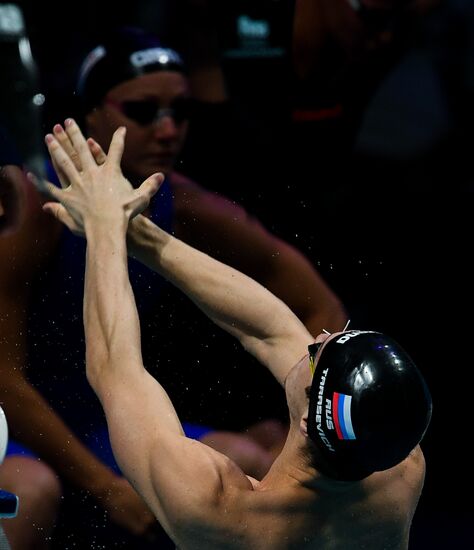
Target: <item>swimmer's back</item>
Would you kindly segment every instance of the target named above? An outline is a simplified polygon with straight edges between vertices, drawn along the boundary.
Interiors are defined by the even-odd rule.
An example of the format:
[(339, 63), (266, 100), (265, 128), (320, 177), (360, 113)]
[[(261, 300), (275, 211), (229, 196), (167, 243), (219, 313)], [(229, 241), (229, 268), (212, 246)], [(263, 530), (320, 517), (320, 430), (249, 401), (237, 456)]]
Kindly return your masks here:
[(348, 484), (335, 484), (322, 479), (319, 486), (313, 489), (302, 487), (297, 481), (273, 488), (265, 485), (266, 477), (262, 483), (246, 483), (245, 476), (229, 467), (224, 484), (225, 495), (218, 518), (210, 518), (209, 522), (184, 529), (180, 534), (179, 550), (249, 550), (311, 549), (326, 550), (349, 550), (353, 548), (398, 550), (407, 549), (410, 525), (423, 485), (425, 466), (422, 450), (418, 447), (401, 464), (385, 472), (375, 474), (360, 483)]

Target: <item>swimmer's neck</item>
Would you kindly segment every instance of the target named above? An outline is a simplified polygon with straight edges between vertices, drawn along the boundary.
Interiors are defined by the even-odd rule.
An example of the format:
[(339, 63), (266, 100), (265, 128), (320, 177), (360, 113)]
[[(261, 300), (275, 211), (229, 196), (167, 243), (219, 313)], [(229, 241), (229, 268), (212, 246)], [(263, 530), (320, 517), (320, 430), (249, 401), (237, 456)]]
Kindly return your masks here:
[(309, 464), (304, 452), (303, 447), (305, 442), (302, 435), (298, 432), (292, 432), (291, 428), (288, 437), (282, 450), (263, 479), (255, 484), (251, 480), (254, 490), (263, 491), (275, 489), (290, 488), (298, 488), (318, 492), (325, 490), (338, 491), (342, 490), (344, 491), (353, 486), (355, 482), (342, 482), (326, 477)]
[(312, 483), (314, 479), (320, 476), (313, 468), (309, 466), (305, 458), (302, 449), (304, 442), (302, 435), (290, 428), (287, 439), (280, 454), (278, 455), (267, 473), (254, 489), (263, 491), (288, 486), (307, 486)]

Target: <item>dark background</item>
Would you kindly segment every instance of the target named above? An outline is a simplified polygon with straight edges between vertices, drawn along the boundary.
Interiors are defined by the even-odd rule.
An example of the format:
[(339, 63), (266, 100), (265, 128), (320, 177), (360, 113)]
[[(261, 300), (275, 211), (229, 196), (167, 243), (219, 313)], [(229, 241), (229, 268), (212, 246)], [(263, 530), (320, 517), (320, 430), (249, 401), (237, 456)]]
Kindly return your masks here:
[[(229, 149), (213, 157), (212, 134), (209, 139), (209, 163), (198, 167), (192, 154), (192, 134), (180, 168), (203, 184), (241, 202), (272, 230), (304, 251), (345, 303), (355, 328), (370, 328), (390, 333), (413, 355), (431, 386), (434, 404), (433, 420), (423, 444), (427, 465), (427, 480), (413, 526), (411, 549), (468, 548), (469, 509), (459, 502), (470, 490), (470, 409), (472, 326), (472, 245), (473, 167), (474, 14), (470, 0), (448, 0), (423, 19), (410, 46), (380, 83), (370, 103), (357, 136), (354, 155), (336, 154), (329, 164), (309, 150), (305, 162), (290, 153), (288, 111), (291, 100), (292, 77), (289, 57), (292, 2), (275, 0), (256, 2), (233, 1), (217, 8), (223, 65), (231, 99), (244, 114), (245, 130), (238, 134), (240, 141), (229, 141)], [(148, 346), (173, 341), (179, 329), (187, 346), (166, 344), (170, 371), (163, 376), (181, 416), (222, 427), (241, 428), (249, 422), (272, 413), (284, 419), (286, 411), (280, 390), (263, 374), (249, 385), (257, 366), (242, 355), (231, 340), (212, 327), (185, 301), (171, 293), (159, 327), (148, 326)], [(54, 123), (70, 116), (75, 104), (74, 85), (79, 62), (105, 28), (121, 24), (136, 24), (156, 32), (171, 44), (180, 45), (179, 2), (137, 1), (121, 6), (83, 0), (79, 3), (21, 2), (32, 50), (38, 69), (39, 89), (46, 98), (39, 131), (46, 133)], [(266, 55), (252, 55), (235, 35), (235, 18), (242, 13), (268, 22), (272, 30)], [(227, 372), (216, 380), (204, 372), (203, 364), (216, 362), (216, 347), (223, 358), (219, 372)]]

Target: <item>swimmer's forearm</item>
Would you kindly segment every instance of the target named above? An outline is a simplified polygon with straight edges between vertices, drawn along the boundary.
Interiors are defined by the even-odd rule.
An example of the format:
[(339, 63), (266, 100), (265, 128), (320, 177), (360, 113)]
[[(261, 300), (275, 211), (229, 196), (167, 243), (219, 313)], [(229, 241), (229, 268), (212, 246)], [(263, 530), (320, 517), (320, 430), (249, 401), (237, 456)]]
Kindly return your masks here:
[(125, 375), (135, 368), (143, 368), (141, 353), (139, 321), (132, 289), (128, 278), (127, 255), (125, 239), (125, 227), (113, 227), (98, 223), (87, 231), (87, 244), (84, 310), (84, 318), (86, 341), (86, 360), (88, 377), (96, 392), (102, 380), (109, 373), (123, 370)]
[(135, 439), (140, 430), (130, 428), (147, 419), (154, 428), (182, 436), (183, 431), (175, 410), (165, 390), (144, 368), (141, 352), (140, 329), (139, 319), (133, 292), (129, 281), (125, 235), (125, 224), (122, 230), (108, 222), (104, 225), (99, 224), (86, 230), (87, 246), (85, 292), (84, 303), (84, 319), (86, 338), (86, 359), (88, 380), (101, 402), (106, 416), (114, 454), (124, 474), (129, 480), (134, 479), (136, 466), (133, 462), (128, 444), (135, 447), (135, 454), (140, 448), (143, 460), (150, 447), (151, 441), (143, 442)]
[(298, 361), (305, 352), (305, 346), (313, 340), (303, 325), (284, 303), (251, 278), (176, 239), (159, 228), (146, 218), (139, 216), (129, 225), (128, 242), (130, 252), (140, 261), (152, 269), (158, 272), (183, 291), (213, 321), (238, 339), (246, 349), (265, 365), (269, 367), (275, 376), (282, 382), (288, 368)]

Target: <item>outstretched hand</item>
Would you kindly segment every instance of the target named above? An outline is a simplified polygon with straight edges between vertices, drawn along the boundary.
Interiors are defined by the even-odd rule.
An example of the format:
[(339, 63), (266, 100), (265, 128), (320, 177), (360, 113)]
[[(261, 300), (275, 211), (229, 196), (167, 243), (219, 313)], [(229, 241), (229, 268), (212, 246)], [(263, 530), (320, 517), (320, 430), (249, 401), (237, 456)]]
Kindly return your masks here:
[(99, 223), (103, 225), (114, 225), (122, 223), (125, 228), (129, 220), (144, 210), (148, 205), (152, 196), (157, 192), (164, 178), (163, 174), (155, 174), (146, 179), (138, 189), (134, 189), (121, 172), (120, 165), (124, 144), (125, 128), (120, 128), (114, 133), (107, 157), (96, 142), (92, 140), (86, 141), (77, 125), (72, 119), (67, 119), (64, 131), (59, 124), (54, 127), (54, 135), (48, 134), (45, 139), (53, 163), (61, 183), (62, 190), (50, 183), (46, 184), (49, 194), (59, 202), (49, 202), (44, 205), (44, 210), (51, 213), (67, 226), (75, 234), (84, 235), (88, 225)]

